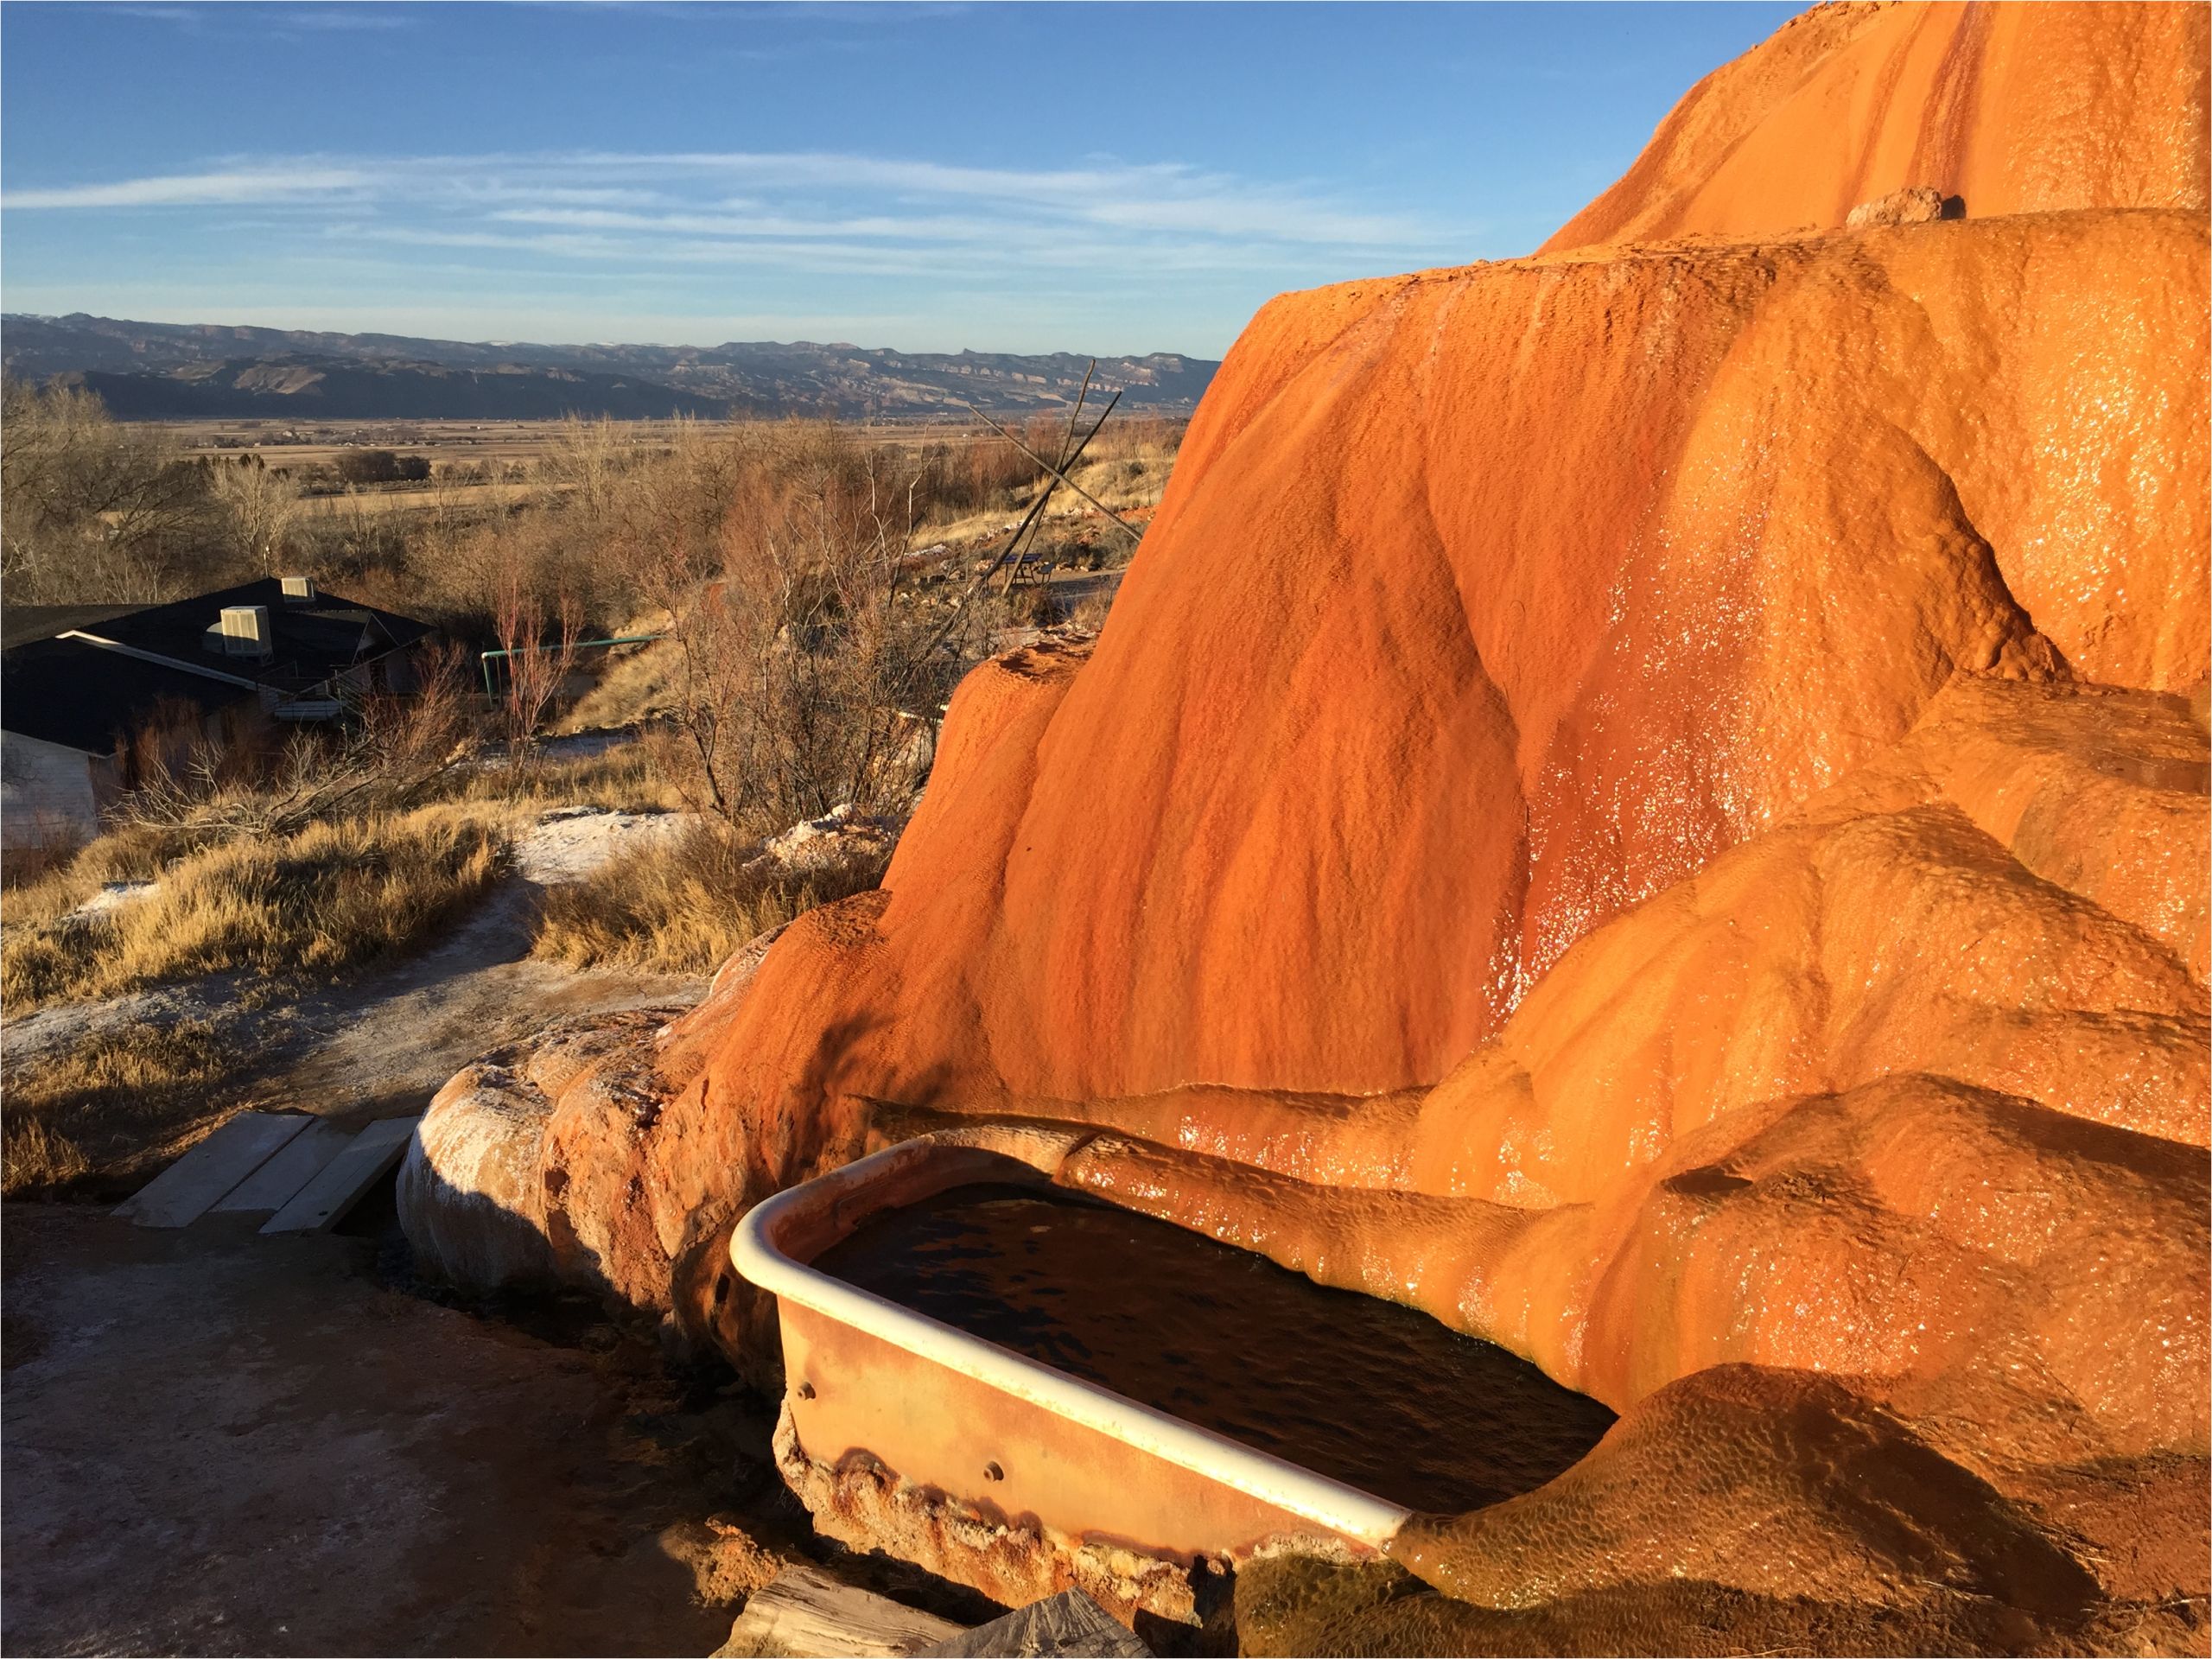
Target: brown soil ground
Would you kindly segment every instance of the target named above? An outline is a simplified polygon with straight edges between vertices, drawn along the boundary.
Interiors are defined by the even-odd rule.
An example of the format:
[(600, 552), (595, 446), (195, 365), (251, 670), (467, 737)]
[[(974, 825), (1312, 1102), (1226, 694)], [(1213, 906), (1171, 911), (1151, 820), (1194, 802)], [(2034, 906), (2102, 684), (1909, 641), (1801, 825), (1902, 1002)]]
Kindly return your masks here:
[(790, 1560), (809, 1557), (849, 1580), (971, 1624), (998, 1611), (982, 1599), (887, 1559), (853, 1557), (821, 1538), (773, 1471), (770, 1408), (718, 1371), (671, 1370), (648, 1334), (617, 1327), (583, 1298), (464, 1306), (412, 1280), (388, 1188), (333, 1236), (262, 1238), (252, 1217), (206, 1218), (182, 1230), (143, 1230), (89, 1205), (11, 1203), (0, 1211), (5, 1309), (0, 1414), (0, 1549), (8, 1565), (0, 1652), (66, 1654), (707, 1654), (722, 1643), (745, 1598)]
[(9, 1568), (0, 1644), (11, 1653), (702, 1653), (721, 1642), (732, 1611), (702, 1601), (683, 1532), (745, 1495), (741, 1445), (761, 1433), (734, 1398), (683, 1402), (649, 1347), (588, 1318), (523, 1327), (425, 1300), (378, 1279), (378, 1243), (359, 1236), (262, 1239), (251, 1222), (149, 1231), (85, 1207), (13, 1204), (5, 1210), (4, 1548)]

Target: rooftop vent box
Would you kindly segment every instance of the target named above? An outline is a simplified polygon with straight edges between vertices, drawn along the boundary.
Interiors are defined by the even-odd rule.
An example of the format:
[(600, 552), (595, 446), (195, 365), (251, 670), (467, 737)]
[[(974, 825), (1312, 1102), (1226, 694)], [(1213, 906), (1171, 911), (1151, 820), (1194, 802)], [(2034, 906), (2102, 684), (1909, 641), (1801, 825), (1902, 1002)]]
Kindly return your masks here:
[(302, 575), (289, 575), (281, 578), (283, 597), (287, 604), (312, 604), (318, 596), (314, 578)]
[(235, 657), (268, 658), (274, 648), (268, 606), (233, 606), (222, 607), (218, 621), (225, 655)]

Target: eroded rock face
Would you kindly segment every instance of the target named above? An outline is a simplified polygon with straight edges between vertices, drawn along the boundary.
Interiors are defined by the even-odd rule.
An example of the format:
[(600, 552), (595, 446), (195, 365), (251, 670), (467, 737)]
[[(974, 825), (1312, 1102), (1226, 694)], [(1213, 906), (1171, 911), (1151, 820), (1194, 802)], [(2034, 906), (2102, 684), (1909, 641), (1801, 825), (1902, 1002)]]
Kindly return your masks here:
[(549, 1027), (531, 1042), (472, 1065), (450, 1081), (432, 1102), (398, 1174), (398, 1207), (407, 1236), (419, 1260), (456, 1284), (474, 1290), (566, 1283), (591, 1286), (641, 1309), (665, 1307), (667, 1273), (658, 1214), (635, 1178), (638, 1153), (658, 1121), (667, 1085), (656, 1066), (657, 1052), (675, 1009), (645, 1009), (569, 1019)]
[[(1737, 1630), (1820, 1646), (2199, 1646), (2208, 1537), (2207, 926), (2207, 244), (2202, 8), (1820, 8), (1692, 92), (1633, 171), (1535, 257), (1290, 295), (1262, 310), (1216, 379), (1102, 638), (1046, 640), (980, 668), (957, 693), (929, 790), (880, 891), (804, 916), (733, 969), (664, 1039), (536, 1082), (543, 1112), (490, 1073), (442, 1098), (424, 1146), (542, 1235), (558, 1270), (610, 1287), (774, 1380), (772, 1313), (727, 1271), (727, 1230), (749, 1203), (923, 1124), (1040, 1117), (1096, 1128), (1057, 1178), (1507, 1344), (1624, 1414), (1583, 1466), (1524, 1499), (1410, 1531), (1399, 1554), (1433, 1591), (1365, 1577), (1328, 1627), (1344, 1645), (1555, 1643), (1564, 1629), (1704, 1650)], [(543, 1195), (507, 1201), (512, 1147), (534, 1135)], [(499, 1254), (457, 1223), (453, 1253)]]
[(932, 790), (893, 860), (879, 917), (856, 907), (779, 943), (745, 1009), (715, 1005), (693, 1023), (725, 1090), (772, 1115), (811, 1118), (836, 1093), (960, 1105), (1144, 1093), (1190, 1082), (1356, 1094), (1430, 1084), (1491, 1036), (1576, 938), (1686, 877), (1903, 737), (1952, 677), (2094, 679), (2178, 691), (2204, 677), (2203, 224), (2177, 213), (2088, 213), (1911, 226), (1759, 251), (1645, 251), (1438, 273), (1276, 301), (1247, 331), (1192, 432), (1168, 499), (1095, 649), (1027, 652), (981, 671), (958, 695)]
[(1392, 1554), (1463, 1601), (1507, 1609), (1632, 1586), (1687, 1579), (1775, 1599), (1918, 1603), (1932, 1586), (2034, 1611), (2075, 1612), (2094, 1597), (2094, 1580), (1986, 1484), (1921, 1444), (1899, 1424), (1833, 1380), (1808, 1372), (1709, 1367), (1653, 1395), (1592, 1456), (1543, 1490), (1461, 1517), (1416, 1519), (1400, 1535)]

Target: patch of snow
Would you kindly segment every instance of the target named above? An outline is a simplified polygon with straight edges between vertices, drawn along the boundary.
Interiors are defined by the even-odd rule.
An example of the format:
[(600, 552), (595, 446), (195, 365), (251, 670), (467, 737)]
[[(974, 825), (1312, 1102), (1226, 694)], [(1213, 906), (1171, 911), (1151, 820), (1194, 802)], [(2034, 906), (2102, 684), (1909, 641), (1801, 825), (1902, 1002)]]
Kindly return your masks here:
[(149, 896), (160, 887), (157, 880), (107, 883), (97, 893), (67, 912), (64, 919), (72, 920), (103, 915), (127, 903)]
[(822, 817), (800, 823), (764, 842), (760, 861), (771, 861), (791, 871), (817, 870), (864, 856), (887, 856), (906, 822), (903, 817), (857, 815), (849, 804), (841, 804)]
[(685, 812), (640, 813), (588, 807), (571, 807), (551, 810), (516, 843), (517, 868), (524, 879), (544, 886), (582, 880), (620, 855), (677, 837), (703, 820), (701, 815)]

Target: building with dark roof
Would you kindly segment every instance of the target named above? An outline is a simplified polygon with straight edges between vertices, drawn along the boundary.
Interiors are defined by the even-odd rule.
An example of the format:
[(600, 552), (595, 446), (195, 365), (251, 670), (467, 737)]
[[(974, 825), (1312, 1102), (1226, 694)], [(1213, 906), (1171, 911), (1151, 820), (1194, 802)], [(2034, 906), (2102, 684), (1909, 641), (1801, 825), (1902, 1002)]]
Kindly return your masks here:
[(140, 607), (111, 605), (10, 605), (0, 610), (0, 647), (11, 648), (22, 644), (53, 639), (64, 632), (129, 613)]
[(424, 622), (320, 593), (306, 578), (270, 578), (151, 607), (20, 607), (7, 610), (0, 664), (0, 844), (10, 849), (48, 846), (97, 834), (101, 808), (136, 781), (131, 770), (147, 741), (174, 758), (202, 743), (232, 750), (288, 723), (334, 720), (362, 696), (415, 689), (406, 652), (433, 631)]

